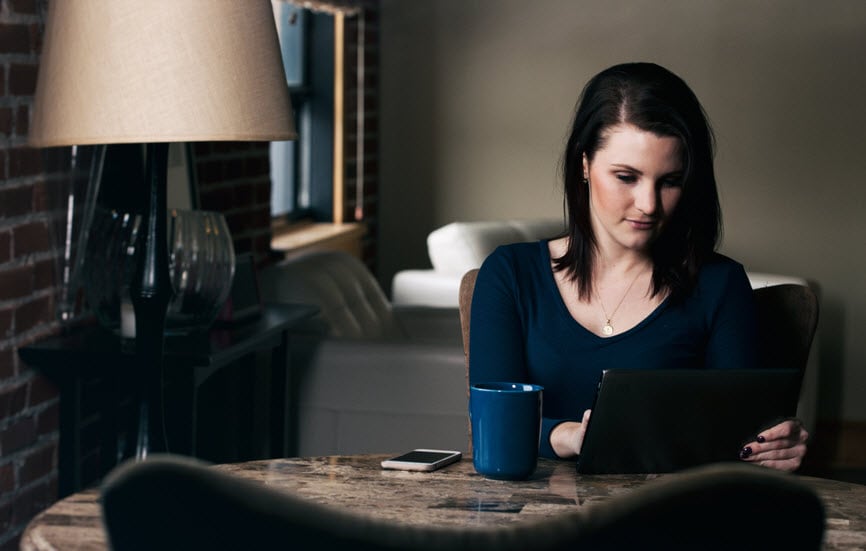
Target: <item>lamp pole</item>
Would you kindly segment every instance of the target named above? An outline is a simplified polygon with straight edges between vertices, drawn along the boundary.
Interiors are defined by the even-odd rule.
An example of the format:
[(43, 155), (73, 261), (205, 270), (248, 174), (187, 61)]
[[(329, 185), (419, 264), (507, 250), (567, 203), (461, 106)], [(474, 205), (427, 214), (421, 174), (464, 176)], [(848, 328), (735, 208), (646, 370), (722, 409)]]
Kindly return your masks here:
[(135, 347), (134, 378), (137, 382), (136, 459), (144, 459), (150, 452), (167, 451), (162, 395), (163, 389), (163, 357), (165, 322), (168, 308), (173, 292), (169, 269), (166, 222), (167, 198), (167, 169), (168, 143), (148, 143), (146, 147), (146, 184), (148, 188), (145, 207), (145, 222), (143, 239), (136, 253), (137, 259), (135, 275), (130, 287), (131, 299), (134, 307), (136, 332)]

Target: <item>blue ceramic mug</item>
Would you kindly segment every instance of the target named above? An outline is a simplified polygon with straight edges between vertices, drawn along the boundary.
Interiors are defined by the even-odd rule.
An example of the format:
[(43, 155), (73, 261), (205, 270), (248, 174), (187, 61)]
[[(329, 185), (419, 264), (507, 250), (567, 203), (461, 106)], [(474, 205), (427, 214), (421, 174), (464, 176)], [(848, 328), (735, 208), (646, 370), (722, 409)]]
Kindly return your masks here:
[(543, 387), (531, 384), (504, 382), (489, 382), (471, 384), (469, 409), (472, 431), (473, 459), (474, 468), (478, 473), (490, 478), (514, 480), (524, 479), (530, 476), (536, 468), (540, 434), (542, 397)]

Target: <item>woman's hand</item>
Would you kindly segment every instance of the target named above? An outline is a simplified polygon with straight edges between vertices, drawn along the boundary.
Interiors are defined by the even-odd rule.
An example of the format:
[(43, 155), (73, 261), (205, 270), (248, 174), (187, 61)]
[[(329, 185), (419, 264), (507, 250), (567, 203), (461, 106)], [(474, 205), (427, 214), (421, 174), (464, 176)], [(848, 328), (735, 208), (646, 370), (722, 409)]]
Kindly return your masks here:
[(585, 434), (587, 424), (590, 418), (591, 410), (586, 410), (583, 415), (581, 422), (564, 422), (559, 424), (551, 431), (550, 438), (551, 446), (556, 454), (561, 458), (569, 458), (577, 456), (580, 452)]
[(760, 433), (754, 441), (744, 446), (740, 453), (740, 458), (745, 461), (756, 463), (760, 465), (785, 471), (794, 471), (800, 467), (807, 450), (806, 444), (809, 435), (798, 419), (790, 419), (776, 425)]

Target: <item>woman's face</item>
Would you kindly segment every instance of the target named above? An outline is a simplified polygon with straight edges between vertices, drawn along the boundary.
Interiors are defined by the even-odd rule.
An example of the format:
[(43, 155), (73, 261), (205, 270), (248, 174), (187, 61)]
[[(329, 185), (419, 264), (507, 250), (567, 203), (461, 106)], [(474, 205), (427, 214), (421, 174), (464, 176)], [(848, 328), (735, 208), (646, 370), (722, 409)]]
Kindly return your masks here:
[(583, 161), (584, 177), (589, 180), (590, 194), (590, 220), (601, 252), (614, 253), (628, 251), (647, 252), (651, 243), (660, 233), (676, 207), (682, 194), (682, 163), (679, 139), (672, 137), (658, 135), (624, 123), (609, 127), (602, 132), (602, 144), (590, 162), (585, 156)]

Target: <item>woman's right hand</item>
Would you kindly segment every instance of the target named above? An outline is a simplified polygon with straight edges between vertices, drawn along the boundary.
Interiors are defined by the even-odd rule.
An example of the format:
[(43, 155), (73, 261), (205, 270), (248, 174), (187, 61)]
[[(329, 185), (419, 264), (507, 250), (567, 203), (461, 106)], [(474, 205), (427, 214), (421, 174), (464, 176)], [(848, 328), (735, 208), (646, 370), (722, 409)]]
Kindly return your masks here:
[(550, 443), (555, 453), (561, 458), (571, 458), (579, 455), (585, 435), (587, 424), (591, 414), (591, 410), (586, 410), (583, 415), (581, 422), (567, 421), (559, 424), (551, 431), (550, 438)]

